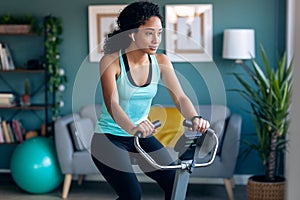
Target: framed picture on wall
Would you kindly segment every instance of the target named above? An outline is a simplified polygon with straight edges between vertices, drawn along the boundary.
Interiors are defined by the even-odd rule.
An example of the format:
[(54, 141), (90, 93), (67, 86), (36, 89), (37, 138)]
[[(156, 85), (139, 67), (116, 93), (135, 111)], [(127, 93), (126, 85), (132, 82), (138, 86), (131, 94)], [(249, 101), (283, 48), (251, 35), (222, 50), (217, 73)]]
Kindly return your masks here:
[(88, 7), (88, 20), (89, 42), (89, 61), (92, 62), (99, 62), (104, 53), (103, 48), (104, 41), (108, 34), (109, 33), (116, 27), (116, 23), (117, 17), (121, 11), (126, 5), (91, 5), (89, 6)]
[(166, 52), (170, 59), (174, 62), (209, 62), (213, 60), (212, 49), (212, 4), (182, 4), (178, 5), (166, 5), (166, 28), (165, 32), (166, 44)]

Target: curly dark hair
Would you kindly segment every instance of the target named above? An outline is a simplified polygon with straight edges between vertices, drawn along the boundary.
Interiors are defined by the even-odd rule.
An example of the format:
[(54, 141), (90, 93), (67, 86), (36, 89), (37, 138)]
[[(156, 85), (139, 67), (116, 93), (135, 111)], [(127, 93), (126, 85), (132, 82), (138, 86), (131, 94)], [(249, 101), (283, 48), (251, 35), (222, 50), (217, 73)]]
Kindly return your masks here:
[(104, 48), (104, 53), (109, 54), (128, 47), (131, 41), (128, 35), (133, 32), (136, 32), (138, 27), (145, 24), (148, 19), (154, 16), (158, 17), (163, 24), (163, 18), (159, 11), (159, 6), (151, 2), (145, 1), (139, 1), (130, 4), (123, 9), (119, 15), (117, 19), (117, 23), (118, 27), (112, 32), (108, 34), (108, 36), (105, 41)]

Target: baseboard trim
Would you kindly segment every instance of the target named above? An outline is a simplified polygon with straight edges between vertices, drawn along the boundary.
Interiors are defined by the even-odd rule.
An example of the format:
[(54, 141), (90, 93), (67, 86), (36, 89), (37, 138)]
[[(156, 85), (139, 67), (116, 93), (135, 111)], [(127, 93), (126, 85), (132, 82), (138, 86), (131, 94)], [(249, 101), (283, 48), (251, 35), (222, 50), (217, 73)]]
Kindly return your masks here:
[(0, 169), (0, 173), (10, 173), (11, 172), (10, 169)]
[[(218, 184), (222, 185), (224, 184), (224, 180), (221, 178), (204, 178), (190, 177), (190, 178), (189, 182), (192, 184)], [(234, 180), (234, 184), (239, 185), (247, 185), (248, 178), (253, 175), (243, 174), (241, 175), (234, 175), (233, 180)], [(85, 180), (90, 181), (105, 181), (104, 177), (100, 174), (99, 175), (95, 174), (93, 175), (89, 175), (85, 176)], [(140, 172), (137, 173), (137, 177), (140, 182), (155, 182), (151, 179), (138, 170), (135, 170)], [(8, 169), (0, 169), (0, 173), (10, 173), (10, 170)], [(73, 180), (77, 180), (78, 176), (73, 176)]]
[[(224, 182), (223, 178), (203, 178), (191, 177), (189, 182), (191, 183), (198, 184), (218, 184), (223, 185), (224, 183)], [(233, 178), (234, 184), (237, 185), (247, 185), (248, 178), (252, 175), (234, 175)]]
[[(224, 184), (224, 180), (221, 178), (204, 178), (190, 177), (190, 178), (189, 182), (192, 184), (218, 184), (222, 185)], [(253, 175), (234, 175), (233, 180), (234, 178), (234, 184), (237, 185), (247, 185), (248, 178)], [(105, 179), (101, 176), (103, 175), (89, 175), (85, 177), (85, 180), (94, 181), (105, 181)], [(150, 182), (148, 183), (154, 182), (153, 180), (143, 174), (138, 173), (137, 176), (138, 180), (141, 182)]]

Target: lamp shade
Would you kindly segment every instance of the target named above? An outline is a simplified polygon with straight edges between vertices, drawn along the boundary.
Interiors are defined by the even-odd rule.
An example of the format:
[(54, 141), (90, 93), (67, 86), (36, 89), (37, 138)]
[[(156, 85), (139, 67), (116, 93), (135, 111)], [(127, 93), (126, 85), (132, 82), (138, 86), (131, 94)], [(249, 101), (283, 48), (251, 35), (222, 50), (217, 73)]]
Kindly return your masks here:
[(226, 29), (225, 31), (224, 29), (223, 48), (223, 53), (222, 57), (226, 59), (236, 59), (240, 60), (245, 59), (250, 59), (255, 57), (255, 41), (254, 30), (252, 29)]

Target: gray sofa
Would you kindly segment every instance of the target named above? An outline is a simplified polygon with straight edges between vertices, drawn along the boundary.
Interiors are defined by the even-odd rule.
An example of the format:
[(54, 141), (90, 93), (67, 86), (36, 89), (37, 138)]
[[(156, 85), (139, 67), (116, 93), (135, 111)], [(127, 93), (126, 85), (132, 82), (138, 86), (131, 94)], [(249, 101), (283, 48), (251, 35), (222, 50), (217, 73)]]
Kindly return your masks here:
[[(67, 115), (60, 118), (55, 121), (55, 141), (60, 167), (65, 177), (62, 194), (62, 198), (67, 198), (72, 180), (74, 175), (77, 175), (79, 184), (81, 183), (84, 175), (95, 174), (99, 174), (90, 157), (90, 143), (93, 133), (94, 126), (99, 115), (100, 105), (87, 105), (81, 108), (80, 112)], [(200, 111), (201, 115), (210, 121), (212, 130), (213, 128), (219, 137), (220, 146), (215, 160), (213, 164), (207, 167), (195, 169), (191, 175), (191, 178), (220, 178), (224, 179), (224, 182), (229, 199), (233, 200), (232, 183), (234, 171), (239, 150), (240, 139), (242, 119), (239, 115), (230, 113), (230, 109), (228, 107), (220, 105), (201, 105), (195, 107)]]

